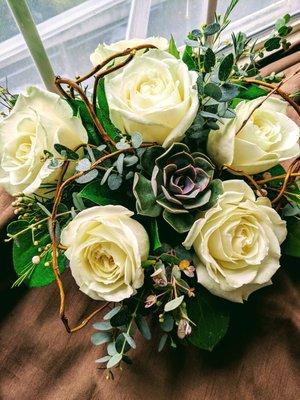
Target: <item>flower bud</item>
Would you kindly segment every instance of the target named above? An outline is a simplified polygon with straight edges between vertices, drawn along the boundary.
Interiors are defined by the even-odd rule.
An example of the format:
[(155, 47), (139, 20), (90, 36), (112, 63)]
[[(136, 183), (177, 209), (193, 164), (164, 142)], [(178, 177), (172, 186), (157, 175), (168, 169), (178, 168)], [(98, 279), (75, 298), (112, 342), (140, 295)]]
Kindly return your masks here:
[(185, 337), (190, 335), (192, 331), (191, 325), (190, 325), (189, 321), (183, 318), (179, 321), (177, 331), (177, 335), (180, 339), (184, 339)]
[(154, 305), (157, 301), (157, 296), (155, 295), (149, 295), (146, 299), (145, 304), (145, 308), (148, 308)]

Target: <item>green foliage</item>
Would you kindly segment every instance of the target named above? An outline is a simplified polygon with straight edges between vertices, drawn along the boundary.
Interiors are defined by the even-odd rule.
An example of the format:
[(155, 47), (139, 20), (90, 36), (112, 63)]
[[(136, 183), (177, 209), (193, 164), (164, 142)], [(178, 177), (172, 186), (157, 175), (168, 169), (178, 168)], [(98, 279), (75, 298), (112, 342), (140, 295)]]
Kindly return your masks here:
[(186, 47), (185, 45), (185, 49), (182, 56), (182, 60), (187, 66), (189, 70), (195, 70), (197, 69), (195, 61), (193, 57), (193, 49), (192, 47), (187, 45)]
[(63, 157), (67, 160), (78, 160), (79, 156), (76, 152), (61, 144), (57, 143), (55, 143), (54, 146), (55, 150)]
[(216, 59), (215, 55), (213, 51), (210, 47), (208, 47), (204, 55), (204, 71), (209, 73), (214, 66), (216, 61)]
[(83, 188), (78, 195), (82, 198), (89, 200), (98, 205), (120, 204), (119, 200), (116, 198), (115, 194), (110, 191), (106, 186), (102, 185), (100, 181), (98, 180), (94, 180), (94, 181), (90, 183)]
[(219, 68), (218, 76), (220, 81), (227, 81), (231, 73), (233, 67), (234, 61), (234, 57), (232, 53), (229, 53), (221, 62)]
[(169, 53), (178, 59), (180, 59), (180, 54), (177, 48), (173, 35), (171, 35), (169, 42), (169, 50), (168, 48)]
[(151, 219), (150, 224), (150, 234), (151, 248), (155, 251), (160, 248), (162, 244), (161, 243), (159, 235), (159, 231), (158, 226), (157, 219)]
[(99, 145), (101, 142), (99, 134), (96, 131), (91, 117), (87, 108), (85, 104), (82, 100), (76, 99), (68, 99), (67, 101), (72, 108), (75, 116), (80, 117), (85, 128), (88, 134), (89, 142), (90, 144)]
[[(50, 247), (45, 251), (38, 253), (38, 247), (43, 247), (50, 243), (50, 236), (46, 233), (37, 234), (33, 239), (38, 240), (38, 245), (34, 245), (31, 229), (27, 229), (24, 233), (19, 234), (18, 239), (14, 241), (13, 248), (13, 262), (15, 271), (19, 278), (16, 284), (24, 282), (30, 287), (38, 287), (45, 286), (51, 283), (56, 279), (51, 268), (52, 256), (51, 257), (52, 252)], [(58, 258), (58, 263), (60, 272), (63, 272), (65, 268), (65, 258), (60, 251)], [(34, 265), (32, 261), (35, 256), (40, 256), (40, 262)], [(44, 266), (48, 262), (50, 266)], [(16, 230), (16, 223), (14, 226), (14, 230)]]
[(229, 315), (228, 313), (219, 299), (212, 295), (199, 285), (197, 287), (196, 296), (188, 301), (187, 308), (189, 317), (195, 325), (192, 329), (192, 335), (187, 339), (195, 346), (207, 350), (212, 351), (216, 344), (223, 338), (227, 331), (229, 324)]
[(97, 93), (98, 106), (97, 111), (97, 115), (104, 128), (107, 133), (114, 141), (118, 141), (119, 140), (121, 136), (119, 132), (115, 126), (112, 123), (109, 116), (109, 109), (106, 97), (105, 90), (104, 79), (100, 79), (98, 84)]
[(133, 187), (133, 193), (136, 199), (136, 207), (139, 214), (152, 217), (156, 217), (160, 215), (161, 211), (161, 207), (157, 204), (155, 195), (152, 188), (150, 180), (149, 180), (142, 175), (136, 172)]

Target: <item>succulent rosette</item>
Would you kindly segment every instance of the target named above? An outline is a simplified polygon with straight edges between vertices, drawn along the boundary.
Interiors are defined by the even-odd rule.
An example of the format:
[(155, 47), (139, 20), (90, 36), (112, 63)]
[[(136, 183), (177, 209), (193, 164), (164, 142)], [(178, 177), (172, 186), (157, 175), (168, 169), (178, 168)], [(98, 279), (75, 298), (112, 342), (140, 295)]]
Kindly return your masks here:
[[(196, 213), (202, 210), (206, 210), (213, 206), (216, 202), (218, 197), (222, 192), (222, 182), (218, 179), (213, 179), (214, 175), (215, 167), (207, 156), (199, 152), (191, 152), (187, 145), (180, 143), (174, 143), (168, 150), (161, 153), (160, 148), (149, 149), (146, 154), (143, 164), (145, 171), (151, 164), (151, 158), (155, 157), (153, 171), (151, 177), (151, 181), (147, 183), (148, 189), (146, 187), (145, 178), (140, 174), (136, 174), (134, 185), (134, 191), (137, 201), (137, 209), (139, 213), (153, 216), (153, 212), (158, 215), (163, 211), (163, 217), (174, 229), (180, 233), (188, 231), (194, 221)], [(148, 199), (152, 195), (155, 200), (156, 205), (152, 207), (147, 206), (145, 210), (145, 198), (146, 190)]]

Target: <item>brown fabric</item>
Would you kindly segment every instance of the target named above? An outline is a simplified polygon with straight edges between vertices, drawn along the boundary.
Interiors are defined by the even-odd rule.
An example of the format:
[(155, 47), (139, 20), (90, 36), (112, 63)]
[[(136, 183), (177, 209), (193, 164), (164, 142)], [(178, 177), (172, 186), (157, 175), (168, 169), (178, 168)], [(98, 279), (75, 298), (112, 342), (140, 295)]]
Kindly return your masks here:
[[(191, 348), (183, 348), (157, 353), (157, 337), (150, 344), (137, 335), (138, 349), (132, 353), (134, 364), (116, 373), (115, 381), (106, 381), (104, 372), (96, 368), (94, 360), (103, 355), (103, 350), (90, 344), (90, 335), (94, 332), (91, 325), (73, 335), (66, 333), (58, 317), (58, 299), (55, 285), (28, 291), (4, 290), (0, 302), (6, 316), (0, 324), (0, 399), (7, 400), (107, 400), (197, 399), (203, 400), (298, 400), (300, 396), (299, 375), (299, 334), (300, 330), (299, 297), (299, 266), (293, 265), (275, 275), (274, 285), (256, 292), (245, 305), (233, 305), (233, 315), (229, 333), (211, 354)], [(75, 323), (99, 305), (79, 292), (70, 274), (66, 273), (63, 278), (67, 292), (67, 303), (70, 320)], [(3, 205), (10, 202), (2, 194), (0, 199), (1, 205), (0, 227), (6, 221), (10, 211)], [(299, 78), (295, 78), (287, 84), (290, 91), (299, 90)], [(1, 261), (9, 255), (10, 248), (4, 245), (1, 249)], [(11, 293), (17, 294), (12, 300)]]

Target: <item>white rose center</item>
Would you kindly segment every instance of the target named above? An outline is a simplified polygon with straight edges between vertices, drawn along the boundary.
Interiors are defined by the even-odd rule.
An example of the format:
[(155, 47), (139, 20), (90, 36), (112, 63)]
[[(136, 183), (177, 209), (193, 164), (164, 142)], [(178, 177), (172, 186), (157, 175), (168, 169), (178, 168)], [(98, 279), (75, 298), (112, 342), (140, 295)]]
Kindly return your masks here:
[(247, 124), (237, 136), (257, 145), (260, 148), (265, 151), (272, 151), (272, 147), (282, 142), (282, 129), (279, 123), (275, 113), (271, 112), (257, 110), (255, 111)]

